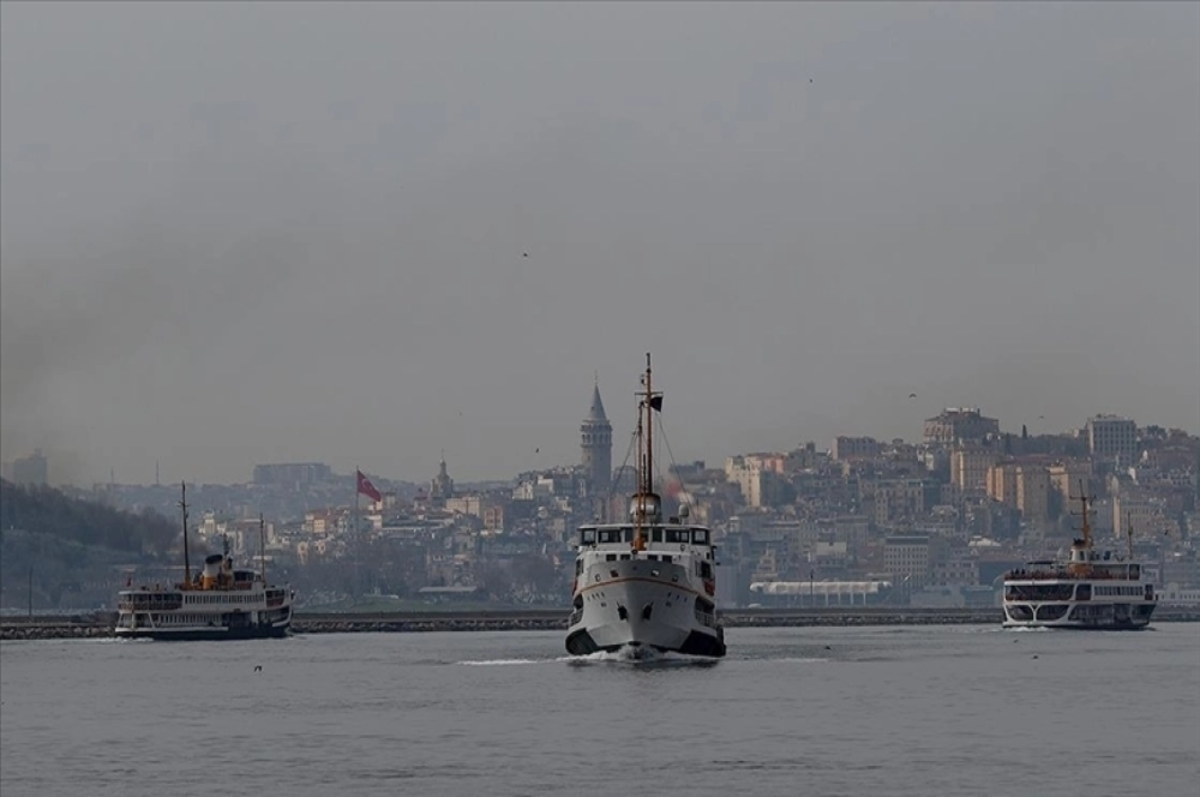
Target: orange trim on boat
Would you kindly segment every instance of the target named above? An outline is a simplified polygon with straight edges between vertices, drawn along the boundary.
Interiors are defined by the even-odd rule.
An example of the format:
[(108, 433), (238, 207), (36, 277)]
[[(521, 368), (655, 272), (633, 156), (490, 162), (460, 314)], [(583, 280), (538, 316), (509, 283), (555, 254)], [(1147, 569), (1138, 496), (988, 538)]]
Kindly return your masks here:
[(699, 591), (671, 582), (659, 579), (641, 576), (631, 576), (627, 577), (622, 577), (592, 584), (580, 590), (579, 595), (587, 591), (625, 582), (636, 581), (646, 582), (675, 589), (679, 591), (688, 593), (702, 597), (706, 597)]

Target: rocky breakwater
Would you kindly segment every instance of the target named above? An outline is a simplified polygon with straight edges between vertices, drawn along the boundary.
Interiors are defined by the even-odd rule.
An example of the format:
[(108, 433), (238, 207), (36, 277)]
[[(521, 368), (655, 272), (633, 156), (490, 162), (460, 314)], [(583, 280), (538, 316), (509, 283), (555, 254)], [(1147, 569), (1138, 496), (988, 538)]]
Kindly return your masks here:
[(520, 610), (509, 612), (498, 612), (403, 614), (361, 614), (351, 613), (323, 614), (315, 613), (307, 614), (297, 613), (293, 620), (292, 631), (298, 634), (332, 633), (423, 632), (494, 631), (523, 631), (566, 630), (568, 616), (561, 610)]
[[(356, 613), (298, 613), (293, 622), (293, 632), (300, 633), (441, 632), (465, 631), (566, 630), (567, 618), (561, 610), (521, 610), (463, 613), (453, 612), (360, 614)], [(962, 608), (928, 609), (861, 607), (841, 607), (824, 609), (753, 609), (725, 610), (720, 613), (721, 620), (727, 628), (827, 626), (989, 624), (1000, 624), (1003, 613), (997, 608)]]
[[(403, 613), (296, 613), (291, 630), (297, 634), (346, 633), (398, 633), (494, 631), (564, 631), (567, 626), (567, 616), (560, 609), (519, 609), (498, 611)], [(804, 627), (809, 626), (954, 625), (961, 624), (999, 625), (1002, 620), (1001, 609), (988, 607), (927, 609), (896, 607), (832, 607), (825, 609), (731, 609), (720, 612), (721, 622), (728, 628)], [(99, 613), (95, 615), (7, 619), (0, 623), (0, 640), (80, 639), (114, 637), (115, 618)], [(1200, 607), (1160, 607), (1150, 624), (1174, 622), (1200, 622)]]
[(864, 606), (806, 609), (731, 609), (721, 613), (722, 622), (729, 628), (774, 627), (843, 626), (1000, 624), (1003, 619), (1002, 609), (987, 607), (960, 607), (931, 609), (898, 607), (890, 608)]
[(42, 621), (36, 620), (31, 621), (15, 622), (5, 622), (0, 625), (0, 640), (6, 641), (25, 640), (87, 638), (99, 638), (114, 637), (114, 628), (112, 623), (101, 620), (85, 620), (77, 622)]

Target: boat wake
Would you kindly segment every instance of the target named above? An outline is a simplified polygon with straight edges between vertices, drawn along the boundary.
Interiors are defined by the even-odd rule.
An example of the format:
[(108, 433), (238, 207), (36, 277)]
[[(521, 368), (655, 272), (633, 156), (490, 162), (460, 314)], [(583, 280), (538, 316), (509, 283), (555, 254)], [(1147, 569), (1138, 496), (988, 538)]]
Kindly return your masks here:
[(600, 651), (591, 654), (540, 659), (515, 658), (511, 659), (468, 660), (454, 662), (458, 665), (481, 667), (566, 663), (573, 666), (608, 665), (629, 665), (651, 667), (710, 667), (717, 663), (717, 659), (661, 651), (643, 646), (625, 646), (615, 651)]
[(549, 659), (544, 659), (540, 660), (534, 659), (498, 659), (494, 660), (464, 661), (455, 662), (456, 664), (466, 666), (505, 666), (550, 663), (555, 660)]
[(719, 659), (660, 651), (651, 647), (626, 645), (615, 651), (601, 651), (584, 655), (563, 657), (557, 660), (576, 666), (602, 665), (606, 664), (654, 667), (711, 667), (717, 663)]

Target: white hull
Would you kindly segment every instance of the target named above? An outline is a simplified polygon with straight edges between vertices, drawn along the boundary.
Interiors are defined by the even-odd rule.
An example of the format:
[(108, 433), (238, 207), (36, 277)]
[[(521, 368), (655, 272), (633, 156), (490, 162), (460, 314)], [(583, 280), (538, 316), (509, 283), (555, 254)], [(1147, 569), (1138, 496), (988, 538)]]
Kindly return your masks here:
[(692, 587), (687, 568), (680, 565), (635, 560), (605, 563), (605, 577), (579, 589), (584, 604), (573, 613), (567, 639), (568, 651), (577, 654), (644, 646), (658, 650), (699, 655), (722, 656), (725, 650), (722, 630), (716, 625), (713, 614), (697, 610), (697, 598), (702, 604), (712, 602)]

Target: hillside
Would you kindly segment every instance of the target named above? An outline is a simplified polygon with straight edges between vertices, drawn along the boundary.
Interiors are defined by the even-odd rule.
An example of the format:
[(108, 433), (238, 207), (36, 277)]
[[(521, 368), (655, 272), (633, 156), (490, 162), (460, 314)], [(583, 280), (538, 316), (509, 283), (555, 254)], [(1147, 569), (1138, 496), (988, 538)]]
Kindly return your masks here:
[(0, 529), (24, 531), (91, 546), (97, 546), (136, 555), (161, 555), (178, 545), (179, 528), (157, 512), (135, 514), (115, 509), (97, 502), (73, 498), (52, 487), (16, 485), (0, 479)]
[(24, 487), (0, 479), (0, 607), (10, 610), (28, 605), (31, 574), (34, 609), (93, 607), (110, 603), (123, 578), (118, 565), (149, 563), (178, 546), (178, 527), (156, 512), (137, 514), (117, 510), (99, 503), (75, 498), (49, 487)]

